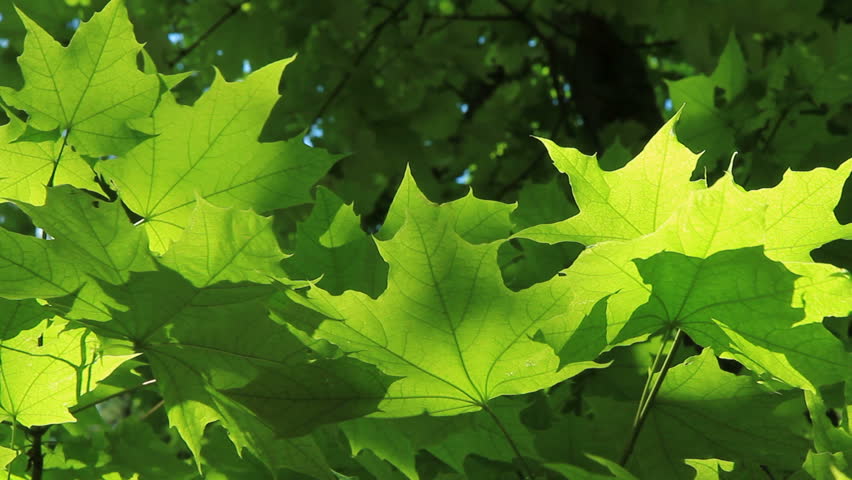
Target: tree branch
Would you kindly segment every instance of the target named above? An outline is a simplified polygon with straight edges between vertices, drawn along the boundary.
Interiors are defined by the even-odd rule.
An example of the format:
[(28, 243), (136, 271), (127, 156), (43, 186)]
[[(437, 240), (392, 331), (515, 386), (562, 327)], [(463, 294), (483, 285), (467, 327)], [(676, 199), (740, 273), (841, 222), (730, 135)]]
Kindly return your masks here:
[(642, 43), (631, 45), (632, 48), (641, 49), (665, 48), (674, 46), (679, 43), (675, 40), (666, 40), (664, 41), (659, 41), (646, 43)]
[(96, 401), (80, 405), (68, 409), (71, 414), (75, 414), (81, 411), (111, 399), (140, 389), (152, 384), (156, 383), (156, 379), (150, 379), (138, 385), (128, 388), (107, 396)]
[[(547, 54), (547, 60), (551, 85), (555, 91), (558, 110), (558, 114), (554, 123), (550, 130), (550, 135), (554, 136), (568, 116), (567, 101), (564, 91), (560, 83), (557, 66), (558, 50), (551, 37), (545, 36), (533, 21), (527, 18), (523, 11), (517, 9), (507, 0), (498, 0), (501, 5), (512, 13), (515, 18), (526, 25), (533, 34), (540, 38)], [(510, 191), (518, 187), (522, 181), (530, 175), (547, 154), (543, 154), (534, 159), (522, 172), (511, 181), (504, 185), (497, 193), (497, 200), (501, 199)]]
[(548, 26), (552, 29), (557, 33), (566, 38), (570, 40), (576, 41), (578, 37), (564, 29), (561, 25), (542, 15), (536, 15), (535, 18)]
[(351, 78), (354, 71), (361, 63), (372, 48), (377, 40), (383, 29), (399, 16), (407, 6), (411, 0), (405, 0), (391, 12), (388, 15), (384, 20), (374, 27), (367, 41), (357, 54), (351, 66), (344, 75), (320, 107), (312, 119), (308, 126), (309, 127), (317, 122), (324, 114), (327, 109), (338, 96)]
[(42, 451), (42, 440), (49, 427), (47, 426), (33, 426), (28, 429), (28, 433), (31, 437), (32, 442), (30, 449), (26, 452), (29, 459), (28, 469), (31, 469), (31, 480), (43, 480), (44, 460), (44, 455)]
[(423, 18), (443, 20), (479, 21), (517, 21), (516, 16), (509, 15), (487, 14), (464, 14), (442, 15), (437, 15), (426, 13)]
[(180, 50), (175, 58), (168, 62), (168, 68), (174, 68), (175, 65), (192, 52), (212, 34), (217, 30), (228, 20), (237, 14), (241, 9), (244, 4), (248, 3), (249, 0), (243, 0), (235, 4), (230, 6), (228, 10), (190, 45)]
[(795, 100), (783, 108), (783, 109), (778, 116), (776, 121), (772, 128), (764, 139), (761, 150), (766, 150), (774, 140), (780, 128), (788, 116), (792, 111), (794, 106), (803, 100), (800, 98)]
[(144, 420), (147, 418), (159, 409), (163, 407), (164, 405), (164, 400), (160, 400), (152, 407), (146, 412), (142, 415), (140, 416), (139, 421)]
[[(539, 164), (539, 163), (547, 157), (547, 153), (543, 152), (540, 156), (535, 158), (525, 169), (512, 180), (501, 187), (496, 196), (496, 200), (502, 200), (506, 194), (520, 186), (521, 182), (531, 174)], [(555, 134), (562, 126), (566, 117), (562, 114), (565, 112), (561, 110), (551, 130), (551, 136), (554, 136)]]

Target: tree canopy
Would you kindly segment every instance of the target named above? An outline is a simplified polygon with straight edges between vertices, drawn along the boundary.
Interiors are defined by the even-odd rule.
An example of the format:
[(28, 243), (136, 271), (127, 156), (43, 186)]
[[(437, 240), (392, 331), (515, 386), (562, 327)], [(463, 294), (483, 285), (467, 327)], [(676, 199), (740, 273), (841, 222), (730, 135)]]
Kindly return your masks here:
[(840, 0), (784, 1), (336, 0), (0, 0), (0, 343), (0, 461), (11, 479), (414, 479), (849, 478), (852, 474), (852, 180), (852, 3)]

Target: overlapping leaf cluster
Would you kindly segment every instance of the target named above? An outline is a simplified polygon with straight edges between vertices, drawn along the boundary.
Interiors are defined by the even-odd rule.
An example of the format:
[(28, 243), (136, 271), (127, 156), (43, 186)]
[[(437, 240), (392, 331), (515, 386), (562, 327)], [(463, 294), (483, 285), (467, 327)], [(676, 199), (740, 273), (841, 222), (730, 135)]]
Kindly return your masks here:
[[(517, 205), (466, 197), (440, 205), (428, 201), (408, 171), (377, 234), (367, 236), (353, 211), (327, 188), (311, 188), (337, 159), (298, 140), (264, 143), (257, 139), (278, 97), (278, 82), (289, 59), (269, 64), (235, 83), (219, 76), (193, 105), (180, 105), (171, 92), (187, 75), (160, 75), (135, 38), (122, 1), (113, 0), (62, 46), (19, 10), (28, 32), (20, 64), (25, 86), (0, 90), (9, 121), (3, 128), (0, 191), (45, 233), (37, 238), (0, 229), (0, 406), (9, 448), (1, 453), (11, 478), (29, 478), (26, 442), (52, 435), (58, 445), (47, 447), (44, 469), (57, 478), (197, 478), (200, 472), (220, 478), (494, 478), (503, 474), (542, 478), (745, 478), (760, 470), (839, 479), (852, 460), (852, 359), (848, 332), (826, 328), (826, 317), (846, 317), (852, 310), (852, 279), (846, 270), (812, 261), (811, 251), (836, 239), (852, 239), (852, 225), (840, 225), (832, 213), (852, 166), (790, 173), (772, 189), (744, 191), (729, 174), (711, 185), (690, 178), (698, 157), (677, 141), (673, 118), (625, 168), (604, 172), (594, 157), (542, 140), (558, 170), (569, 176), (579, 213), (564, 219), (565, 205), (535, 202), (553, 196), (557, 184), (530, 187)], [(156, 408), (110, 429), (93, 407), (130, 392), (160, 397), (170, 425), (179, 436), (166, 444), (157, 438)], [(292, 254), (283, 252), (269, 212), (312, 202), (311, 216), (298, 224)], [(571, 265), (552, 277), (537, 271), (540, 244), (575, 243), (560, 254), (583, 249)], [(720, 368), (718, 357), (745, 368), (736, 375)], [(523, 253), (506, 266), (507, 247)], [(185, 445), (193, 461), (176, 455)]]

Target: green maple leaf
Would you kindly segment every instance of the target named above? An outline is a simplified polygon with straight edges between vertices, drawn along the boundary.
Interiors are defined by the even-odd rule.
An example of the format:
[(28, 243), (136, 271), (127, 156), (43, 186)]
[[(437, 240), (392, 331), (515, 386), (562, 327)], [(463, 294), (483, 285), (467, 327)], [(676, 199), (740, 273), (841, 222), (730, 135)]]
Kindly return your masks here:
[(67, 141), (81, 153), (94, 156), (124, 153), (136, 143), (138, 135), (127, 126), (126, 121), (148, 116), (159, 98), (160, 82), (157, 76), (142, 73), (137, 66), (137, 56), (143, 47), (136, 40), (122, 0), (113, 0), (101, 11), (80, 26), (68, 46), (64, 47), (21, 11), (16, 10), (27, 30), (23, 55), (18, 58), (26, 85), (19, 91), (4, 90), (2, 95), (7, 102), (28, 113), (30, 126), (42, 130), (60, 129), (68, 132)]
[(18, 451), (5, 447), (0, 447), (0, 466), (5, 467), (15, 459), (18, 455)]
[(41, 321), (53, 316), (47, 309), (33, 300), (20, 300), (16, 301), (0, 299), (0, 342), (16, 337), (22, 330), (28, 330), (37, 326)]
[[(614, 241), (597, 244), (584, 250), (570, 267), (552, 281), (574, 292), (569, 319), (578, 323), (600, 300), (609, 296), (607, 303), (607, 339), (612, 341), (635, 309), (647, 301), (650, 289), (643, 281), (633, 261), (637, 258), (646, 258), (664, 250), (686, 253), (692, 256), (706, 256), (721, 250), (762, 244), (764, 237), (762, 228), (765, 205), (752, 206), (744, 202), (743, 194), (729, 179), (723, 178), (709, 189), (696, 192), (655, 233), (626, 241)], [(544, 330), (547, 342), (560, 351), (566, 339), (564, 326)]]
[[(464, 460), (472, 454), (493, 460), (511, 462), (515, 455), (504, 434), (487, 412), (479, 412), (446, 418), (423, 416), (388, 419), (361, 418), (345, 422), (340, 425), (348, 440), (352, 453), (356, 455), (363, 450), (368, 450), (397, 467), (407, 478), (415, 480), (420, 478), (416, 468), (415, 458), (420, 450), (426, 450), (460, 473), (464, 473)], [(534, 435), (520, 421), (520, 410), (527, 406), (525, 402), (506, 398), (494, 400), (491, 409), (522, 454), (528, 458), (539, 458), (533, 443)]]
[(852, 452), (845, 453), (839, 452), (835, 453), (823, 452), (817, 453), (809, 451), (802, 468), (810, 477), (821, 480), (833, 480), (838, 479), (845, 480), (849, 478), (850, 466), (847, 459)]
[(530, 338), (544, 325), (563, 315), (569, 303), (569, 292), (556, 294), (547, 283), (514, 293), (504, 285), (496, 263), (499, 241), (477, 244), (470, 243), (463, 235), (478, 239), (497, 233), (493, 227), (481, 228), (480, 217), (459, 215), (461, 206), (478, 200), (472, 197), (458, 201), (464, 203), (437, 206), (426, 201), (413, 184), (400, 190), (407, 208), (399, 207), (396, 214), (406, 213), (391, 239), (378, 242), (379, 252), (389, 265), (388, 287), (376, 300), (360, 292), (349, 291), (336, 298), (313, 289), (316, 305), (334, 320), (323, 322), (315, 335), (337, 345), (351, 356), (375, 365), (388, 375), (402, 378), (393, 383), (380, 407), (386, 416), (408, 416), (423, 413), (446, 415), (477, 411), (497, 396), (525, 393), (544, 388), (597, 365), (589, 361), (580, 361), (560, 368), (559, 359), (549, 347)]
[(92, 326), (101, 335), (129, 340), (148, 360), (165, 401), (168, 417), (195, 456), (199, 459), (205, 427), (218, 419), (225, 426), (238, 449), (247, 448), (268, 465), (278, 456), (275, 439), (280, 436), (294, 437), (304, 435), (317, 425), (360, 416), (372, 411), (383, 396), (387, 381), (370, 367), (351, 359), (330, 360), (310, 358), (308, 348), (285, 327), (269, 320), (264, 303), (276, 289), (267, 285), (222, 282), (201, 288), (195, 287), (174, 271), (134, 272), (128, 282), (120, 286), (102, 284), (103, 288), (123, 307), (113, 312), (112, 321)]
[(149, 119), (134, 122), (132, 126), (153, 137), (138, 145), (122, 157), (97, 164), (97, 170), (111, 181), (128, 207), (143, 217), (153, 250), (163, 252), (179, 238), (198, 197), (203, 198), (214, 204), (263, 212), (309, 202), (309, 189), (326, 171), (336, 159), (320, 150), (307, 147), (298, 139), (283, 142), (259, 143), (258, 138), (271, 109), (279, 98), (278, 85), (282, 72), (293, 58), (276, 62), (254, 72), (240, 82), (227, 82), (218, 74), (207, 92), (192, 106), (178, 105), (167, 92)]
[[(795, 283), (793, 306), (804, 306), (806, 321), (821, 321), (824, 316), (846, 316), (852, 308), (852, 278), (842, 269), (810, 262), (809, 253), (820, 245), (849, 235), (849, 225), (839, 225), (833, 213), (834, 206), (839, 201), (842, 186), (852, 167), (848, 161), (836, 170), (820, 169), (809, 172), (789, 172), (779, 185), (771, 189), (745, 191), (734, 183), (731, 174), (726, 175), (709, 188), (700, 188), (682, 195), (664, 223), (651, 233), (628, 240), (603, 242), (586, 249), (555, 281), (574, 292), (569, 321), (576, 325), (603, 298), (608, 296), (608, 339), (612, 340), (636, 308), (647, 301), (650, 290), (644, 283), (632, 261), (638, 258), (646, 258), (665, 250), (703, 258), (723, 250), (763, 245), (769, 258), (783, 260), (787, 269), (801, 276)], [(577, 240), (577, 231), (559, 232), (560, 224), (541, 225), (523, 230), (515, 236), (550, 243)], [(559, 351), (566, 341), (566, 327), (544, 328), (546, 340)], [(608, 216), (596, 205), (597, 216), (588, 218), (606, 226)], [(592, 167), (591, 179), (599, 178), (600, 171)], [(631, 198), (630, 193), (621, 193), (621, 197)]]
[(558, 170), (569, 175), (573, 193), (580, 210), (579, 214), (558, 223), (528, 227), (516, 235), (548, 244), (572, 241), (588, 245), (610, 240), (626, 240), (652, 233), (663, 223), (691, 192), (704, 186), (704, 181), (690, 182), (689, 178), (698, 157), (678, 142), (673, 130), (679, 113), (659, 131), (635, 159), (619, 170), (608, 172), (601, 170), (595, 156), (587, 156), (575, 149), (559, 147), (549, 140), (541, 139)]
[(575, 216), (579, 211), (576, 205), (569, 201), (562, 186), (554, 177), (548, 183), (540, 184), (529, 183), (524, 185), (518, 193), (518, 207), (511, 212), (511, 221), (518, 230), (537, 225), (555, 223), (567, 218)]
[[(766, 244), (765, 212), (767, 207), (755, 196), (736, 187), (726, 176), (710, 188), (694, 193), (690, 201), (675, 212), (666, 224), (653, 234), (625, 242), (607, 242), (590, 247), (554, 281), (575, 292), (570, 319), (575, 325), (582, 316), (591, 311), (592, 303), (607, 297), (607, 337), (612, 343), (629, 342), (653, 332), (654, 328), (634, 328), (639, 324), (628, 325), (635, 309), (648, 301), (651, 290), (635, 265), (635, 259), (647, 258), (665, 250), (684, 253), (693, 257), (706, 258), (724, 250)], [(783, 266), (802, 277), (793, 277), (783, 290), (773, 279), (769, 284), (753, 286), (782, 296), (785, 308), (802, 307), (795, 320), (813, 323), (793, 331), (765, 332), (751, 331), (749, 335), (764, 335), (761, 341), (785, 340), (773, 351), (760, 353), (756, 344), (739, 340), (738, 348), (746, 348), (755, 358), (744, 363), (760, 372), (768, 370), (767, 365), (774, 365), (770, 371), (794, 385), (813, 386), (798, 373), (790, 373), (783, 358), (796, 343), (795, 336), (808, 333), (807, 338), (822, 342), (824, 349), (817, 349), (826, 371), (811, 365), (806, 371), (814, 371), (814, 380), (818, 385), (836, 377), (846, 361), (844, 355), (838, 352), (836, 343), (818, 323), (826, 316), (845, 316), (852, 308), (852, 279), (847, 272), (830, 265), (812, 263), (788, 262)], [(546, 340), (558, 350), (564, 348), (566, 333), (573, 330), (554, 326), (544, 330)], [(726, 303), (744, 309), (740, 315), (748, 317), (749, 302), (741, 301), (737, 289), (728, 289)], [(716, 278), (703, 284), (712, 291), (719, 291)], [(720, 350), (735, 345), (733, 339), (723, 345), (709, 343)], [(810, 350), (796, 352), (799, 363), (810, 354)], [(654, 324), (661, 327), (668, 316), (657, 316)], [(671, 273), (674, 278), (686, 271)], [(765, 365), (759, 366), (756, 362), (759, 357)], [(741, 273), (731, 273), (735, 280)], [(774, 313), (767, 316), (771, 319), (776, 319)]]
[[(692, 357), (669, 371), (649, 414), (627, 467), (640, 478), (691, 478), (692, 469), (685, 463), (685, 459), (710, 458), (762, 464), (794, 469), (800, 465), (807, 450), (807, 441), (795, 433), (794, 428), (800, 414), (799, 409), (781, 407), (787, 402), (797, 402), (796, 395), (775, 393), (756, 383), (751, 377), (734, 375), (720, 370), (712, 349), (706, 348), (700, 355)], [(633, 413), (634, 405), (603, 398), (589, 398), (594, 410), (603, 417), (595, 426), (618, 438), (623, 438)]]
[(342, 480), (331, 468), (322, 448), (313, 435), (301, 437), (277, 439), (273, 440), (270, 450), (277, 451), (274, 460), (275, 464), (268, 467), (245, 456), (240, 456), (234, 449), (232, 443), (227, 437), (227, 432), (222, 428), (214, 428), (207, 431), (205, 435), (204, 455), (203, 461), (208, 478), (268, 478), (270, 470), (278, 474), (278, 478), (287, 478), (293, 475), (292, 471), (303, 473), (311, 478), (322, 480)]
[(283, 266), (291, 278), (312, 279), (324, 277), (316, 284), (333, 294), (339, 294), (346, 290), (358, 290), (375, 297), (386, 287), (387, 267), (379, 255), (374, 243), (361, 228), (360, 223), (351, 206), (347, 205), (332, 192), (322, 187), (318, 187), (313, 209), (310, 216), (297, 227), (296, 246), (293, 256), (284, 261)]
[(154, 263), (147, 248), (147, 239), (143, 230), (132, 226), (119, 202), (103, 202), (68, 185), (47, 189), (46, 203), (41, 207), (19, 202), (18, 206), (55, 239), (47, 241), (0, 231), (0, 242), (8, 245), (5, 255), (0, 255), (0, 261), (4, 261), (20, 274), (9, 278), (8, 287), (3, 295), (12, 298), (38, 297), (48, 298), (75, 294), (75, 310), (66, 312), (67, 317), (103, 320), (109, 319), (109, 313), (103, 304), (110, 302), (92, 278), (96, 278), (116, 284), (126, 281), (131, 271), (146, 271), (154, 268)]
[[(812, 421), (812, 425), (814, 445), (814, 450), (819, 453), (826, 452), (847, 452), (852, 453), (852, 432), (849, 428), (849, 418), (840, 421), (838, 427), (833, 424), (829, 415), (825, 400), (819, 391), (814, 392), (805, 391), (805, 399)], [(850, 399), (847, 397), (844, 402), (848, 409)]]
[(740, 46), (733, 31), (729, 36), (728, 41), (720, 57), (716, 68), (710, 77), (718, 87), (723, 88), (726, 101), (731, 102), (740, 94), (744, 91), (747, 83), (747, 64)]
[(273, 278), (284, 276), (279, 263), (286, 257), (280, 250), (272, 226), (271, 218), (260, 216), (251, 211), (217, 207), (200, 198), (182, 235), (162, 257), (161, 262), (182, 275), (196, 286), (201, 287), (224, 281), (236, 282), (249, 281), (256, 283), (270, 283)]
[(19, 203), (19, 207), (32, 218), (34, 222), (54, 238), (52, 249), (57, 255), (72, 260), (83, 271), (92, 276), (115, 284), (127, 281), (130, 272), (154, 269), (154, 262), (147, 249), (147, 241), (144, 231), (133, 226), (119, 203), (102, 201), (70, 186), (61, 186), (47, 189), (46, 203), (42, 207)]
[(694, 480), (719, 480), (726, 477), (720, 476), (720, 472), (731, 472), (734, 468), (735, 464), (732, 462), (716, 459), (688, 459), (684, 462), (695, 470), (695, 476)]
[(732, 123), (716, 106), (716, 88), (723, 88), (725, 100), (730, 103), (744, 91), (747, 81), (747, 64), (735, 35), (731, 33), (716, 68), (710, 77), (702, 74), (672, 81), (666, 81), (673, 104), (678, 107), (685, 106), (686, 112), (680, 129), (682, 138), (692, 147), (705, 149), (703, 161), (715, 162), (720, 156), (733, 150), (735, 133)]
[[(547, 280), (570, 264), (585, 247), (581, 244), (574, 242), (564, 242), (554, 245), (549, 245), (522, 238), (518, 238), (501, 246), (499, 253), (501, 268), (507, 286), (514, 290), (519, 290)], [(511, 219), (516, 231), (536, 225), (558, 222), (565, 218), (578, 214), (576, 206), (569, 202), (560, 184), (554, 179), (545, 184), (526, 184), (518, 193), (518, 207), (511, 214)]]
[(644, 241), (644, 245), (665, 245), (665, 250), (680, 252), (692, 256), (704, 257), (721, 250), (763, 245), (767, 257), (784, 262), (786, 268), (801, 277), (796, 280), (793, 306), (804, 307), (807, 321), (821, 321), (824, 316), (846, 316), (852, 309), (852, 278), (845, 270), (811, 261), (810, 252), (826, 243), (848, 237), (851, 225), (839, 225), (832, 210), (840, 199), (844, 182), (852, 168), (852, 162), (848, 161), (835, 170), (820, 168), (806, 172), (787, 172), (782, 181), (775, 188), (747, 191), (734, 184), (731, 174), (727, 174), (709, 189), (695, 192), (661, 229)]
[(812, 391), (818, 386), (837, 382), (846, 378), (852, 369), (852, 355), (846, 352), (843, 343), (819, 323), (796, 324), (803, 319), (803, 310), (791, 308), (795, 276), (784, 268), (783, 264), (766, 259), (759, 247), (719, 252), (703, 260), (665, 251), (645, 260), (635, 260), (645, 282), (652, 285), (652, 295), (648, 302), (635, 311), (615, 341), (654, 332), (661, 328), (681, 328), (698, 344), (710, 347), (717, 351), (730, 351), (733, 357), (752, 370), (761, 373), (765, 372), (793, 386)]
[(393, 237), (409, 217), (411, 210), (419, 210), (421, 216), (430, 211), (435, 218), (442, 215), (460, 237), (471, 243), (486, 243), (498, 240), (504, 240), (512, 229), (513, 225), (510, 217), (515, 208), (515, 205), (494, 201), (490, 201), (476, 198), (471, 191), (463, 198), (444, 204), (441, 210), (430, 208), (434, 206), (421, 192), (411, 173), (411, 168), (407, 167), (402, 181), (395, 195), (383, 224), (376, 237), (381, 240), (387, 240)]
[(151, 425), (133, 417), (129, 417), (116, 425), (115, 429), (107, 432), (107, 451), (110, 456), (109, 466), (116, 470), (129, 476), (138, 475), (143, 478), (147, 477), (153, 478), (190, 479), (197, 476), (191, 467), (177, 457), (174, 445), (170, 445), (162, 441)]
[(13, 114), (9, 114), (10, 122), (0, 127), (0, 149), (5, 159), (0, 165), (0, 195), (4, 198), (39, 205), (44, 203), (46, 194), (44, 186), (48, 184), (56, 161), (62, 157), (55, 169), (54, 185), (68, 184), (95, 192), (102, 193), (100, 186), (94, 181), (95, 173), (86, 161), (71, 149), (63, 149), (63, 139), (47, 135), (39, 137), (30, 136), (23, 138), (27, 126)]
[(100, 354), (99, 341), (85, 329), (63, 331), (66, 323), (58, 320), (50, 325), (45, 321), (31, 329), (23, 331), (16, 337), (3, 341), (0, 347), (0, 417), (27, 426), (74, 422), (74, 417), (68, 412), (68, 407), (75, 405), (81, 396), (95, 388), (97, 382), (105, 378), (122, 363), (135, 355), (116, 356)]
[(849, 76), (852, 71), (852, 48), (850, 48), (850, 40), (852, 40), (852, 29), (845, 25), (841, 25), (836, 29), (833, 41), (833, 54), (831, 60), (824, 66), (820, 65), (809, 75), (814, 81), (814, 100), (820, 103), (833, 104), (840, 104), (847, 100), (852, 94), (848, 82)]
[(587, 480), (637, 480), (635, 476), (613, 461), (595, 455), (587, 454), (586, 456), (608, 469), (611, 475), (605, 475), (593, 473), (572, 465), (562, 464), (546, 464), (547, 468), (560, 473), (568, 479)]
[(767, 256), (777, 260), (797, 262), (812, 262), (810, 251), (837, 239), (852, 239), (852, 223), (841, 225), (834, 214), (834, 209), (841, 197), (844, 183), (852, 170), (852, 158), (835, 169), (819, 168), (805, 172), (787, 171), (779, 184), (772, 188), (751, 191), (748, 195), (767, 204), (765, 226), (767, 234), (766, 249)]
[[(512, 230), (511, 214), (514, 209), (515, 205), (494, 201), (479, 199), (473, 196), (473, 191), (469, 190), (467, 195), (455, 201), (445, 204), (446, 213), (451, 220), (452, 227), (462, 239), (473, 244), (480, 244), (498, 241), (504, 241)], [(417, 208), (410, 204), (408, 208)], [(388, 212), (390, 217), (393, 212)], [(420, 198), (424, 198), (421, 193)]]
[(681, 130), (681, 136), (687, 144), (697, 146), (706, 146), (710, 148), (705, 154), (704, 161), (714, 161), (725, 152), (729, 152), (733, 149), (735, 140), (733, 126), (716, 107), (714, 94), (716, 86), (715, 82), (704, 74), (673, 81), (667, 81), (670, 96), (674, 105), (685, 108), (686, 112)]
[(0, 280), (0, 296), (11, 299), (60, 297), (71, 293), (82, 285), (86, 277), (70, 259), (65, 259), (55, 253), (50, 242), (27, 235), (16, 234), (4, 229), (0, 229), (0, 267), (4, 272), (4, 276)]

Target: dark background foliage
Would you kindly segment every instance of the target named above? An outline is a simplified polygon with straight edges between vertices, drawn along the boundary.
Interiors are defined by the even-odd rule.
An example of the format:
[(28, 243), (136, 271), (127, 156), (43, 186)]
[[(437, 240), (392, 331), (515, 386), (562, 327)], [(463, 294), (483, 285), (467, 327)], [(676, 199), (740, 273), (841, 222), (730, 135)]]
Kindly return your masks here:
[[(532, 134), (597, 155), (606, 169), (614, 169), (626, 163), (665, 120), (686, 104), (679, 128), (680, 139), (695, 151), (706, 151), (694, 175), (716, 178), (728, 167), (731, 154), (738, 152), (733, 169), (737, 181), (749, 189), (775, 185), (786, 169), (807, 170), (820, 166), (834, 167), (852, 154), (852, 26), (852, 3), (845, 1), (758, 0), (751, 2), (696, 0), (681, 1), (433, 0), (313, 0), (309, 2), (214, 0), (126, 1), (138, 35), (163, 73), (198, 70), (192, 80), (181, 84), (180, 101), (192, 102), (212, 79), (212, 63), (230, 80), (279, 58), (299, 53), (282, 80), (283, 99), (268, 122), (264, 137), (273, 139), (304, 135), (307, 143), (346, 155), (324, 181), (364, 216), (366, 229), (374, 229), (381, 223), (407, 163), (429, 197), (439, 202), (463, 195), (468, 184), (479, 197), (512, 202), (527, 184), (549, 182), (557, 173)], [(58, 38), (70, 38), (77, 25), (105, 2), (98, 0), (25, 2), (26, 12)], [(20, 75), (15, 60), (22, 47), (23, 31), (10, 2), (3, 1), (0, 28), (4, 82)], [(852, 210), (845, 196), (838, 213), (842, 224), (851, 220)], [(745, 79), (732, 87), (725, 77), (736, 76), (737, 67), (744, 68)], [(731, 38), (736, 55), (720, 58)]]

